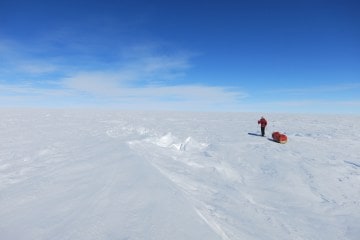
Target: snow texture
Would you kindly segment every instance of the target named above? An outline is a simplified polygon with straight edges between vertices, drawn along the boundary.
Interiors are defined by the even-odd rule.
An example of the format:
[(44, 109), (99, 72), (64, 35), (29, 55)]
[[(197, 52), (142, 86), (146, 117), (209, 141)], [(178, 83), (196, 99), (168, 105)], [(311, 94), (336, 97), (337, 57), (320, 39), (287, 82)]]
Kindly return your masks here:
[(317, 240), (360, 239), (360, 138), (357, 126), (360, 121), (360, 116), (270, 114), (265, 116), (269, 123), (266, 133), (269, 137), (273, 131), (279, 131), (288, 135), (288, 144), (278, 144), (265, 137), (259, 137), (258, 118), (262, 115), (251, 113), (212, 113), (136, 112), (53, 110), (16, 110), (2, 109), (0, 118), (0, 240), (50, 239), (54, 240), (73, 239), (81, 240), (102, 239), (198, 240), (275, 239), (312, 239)]

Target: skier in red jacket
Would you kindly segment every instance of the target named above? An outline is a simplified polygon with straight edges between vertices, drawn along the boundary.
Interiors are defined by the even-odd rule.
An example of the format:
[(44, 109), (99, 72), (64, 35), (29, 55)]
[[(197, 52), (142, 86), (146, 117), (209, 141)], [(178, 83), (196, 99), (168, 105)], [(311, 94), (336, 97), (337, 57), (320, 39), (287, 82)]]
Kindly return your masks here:
[(258, 124), (260, 124), (261, 128), (261, 135), (264, 136), (265, 134), (265, 128), (267, 125), (267, 120), (263, 117), (262, 116), (260, 120), (258, 120)]

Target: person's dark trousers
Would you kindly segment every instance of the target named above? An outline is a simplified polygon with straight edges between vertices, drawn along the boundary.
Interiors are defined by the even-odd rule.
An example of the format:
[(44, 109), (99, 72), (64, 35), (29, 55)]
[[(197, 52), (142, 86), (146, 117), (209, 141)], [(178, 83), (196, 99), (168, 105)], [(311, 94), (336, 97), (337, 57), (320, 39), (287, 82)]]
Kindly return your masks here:
[(261, 127), (261, 133), (263, 137), (265, 134), (265, 127)]

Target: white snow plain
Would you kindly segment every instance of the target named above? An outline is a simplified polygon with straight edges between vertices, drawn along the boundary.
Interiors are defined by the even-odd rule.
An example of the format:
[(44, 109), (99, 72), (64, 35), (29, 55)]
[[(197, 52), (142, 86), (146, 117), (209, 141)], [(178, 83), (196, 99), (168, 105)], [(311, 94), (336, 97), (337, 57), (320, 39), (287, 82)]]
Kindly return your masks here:
[(185, 240), (290, 239), (319, 240), (360, 239), (360, 136), (358, 127), (360, 116), (281, 114), (265, 114), (269, 124), (265, 133), (270, 137), (273, 130), (288, 134), (288, 144), (278, 144), (265, 137), (254, 136), (248, 133), (260, 133), (257, 121), (262, 115), (253, 113), (192, 113), (170, 112), (131, 112), (76, 110), (28, 110), (2, 109), (0, 116), (0, 240), (59, 239), (87, 240), (91, 239), (122, 240), (146, 239), (155, 240)]

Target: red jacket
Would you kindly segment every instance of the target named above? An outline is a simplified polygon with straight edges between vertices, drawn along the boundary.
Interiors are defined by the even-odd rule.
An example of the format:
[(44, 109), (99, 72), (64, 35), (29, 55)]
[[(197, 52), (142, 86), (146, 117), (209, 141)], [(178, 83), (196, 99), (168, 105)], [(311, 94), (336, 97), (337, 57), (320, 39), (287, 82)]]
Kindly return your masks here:
[(258, 122), (258, 124), (261, 124), (261, 127), (266, 127), (267, 123), (267, 122), (265, 118), (261, 118)]

